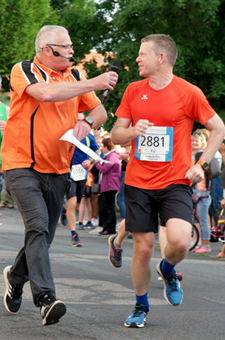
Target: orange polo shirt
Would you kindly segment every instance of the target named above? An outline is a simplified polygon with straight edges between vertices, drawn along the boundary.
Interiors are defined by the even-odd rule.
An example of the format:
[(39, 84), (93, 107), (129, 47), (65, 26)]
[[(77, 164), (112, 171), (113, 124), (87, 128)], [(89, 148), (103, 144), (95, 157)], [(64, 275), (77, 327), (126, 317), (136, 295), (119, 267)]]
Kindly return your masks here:
[[(59, 74), (39, 63), (38, 59), (35, 57), (33, 62), (29, 61), (22, 61), (14, 66), (11, 73), (10, 86), (11, 99), (10, 112), (10, 118), (8, 119), (4, 133), (4, 140), (2, 146), (2, 158), (3, 170), (19, 168), (32, 168), (41, 173), (50, 173), (63, 174), (70, 171), (70, 163), (73, 155), (74, 147), (71, 143), (59, 140), (62, 135), (68, 130), (73, 128), (77, 121), (78, 112), (89, 111), (101, 103), (93, 91), (73, 98), (69, 100), (57, 102), (41, 102), (25, 93), (26, 88), (31, 84), (39, 82), (53, 83), (58, 82), (75, 82), (77, 81), (73, 75), (70, 68), (63, 72), (62, 79)], [(81, 81), (86, 79), (81, 74)]]

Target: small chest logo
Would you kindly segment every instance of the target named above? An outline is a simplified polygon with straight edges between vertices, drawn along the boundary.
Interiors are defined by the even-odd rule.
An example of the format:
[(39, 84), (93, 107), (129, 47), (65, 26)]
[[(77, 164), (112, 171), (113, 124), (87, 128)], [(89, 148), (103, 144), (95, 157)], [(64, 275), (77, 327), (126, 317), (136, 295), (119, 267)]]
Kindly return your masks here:
[(144, 93), (141, 99), (144, 100), (148, 100), (147, 94), (145, 95)]

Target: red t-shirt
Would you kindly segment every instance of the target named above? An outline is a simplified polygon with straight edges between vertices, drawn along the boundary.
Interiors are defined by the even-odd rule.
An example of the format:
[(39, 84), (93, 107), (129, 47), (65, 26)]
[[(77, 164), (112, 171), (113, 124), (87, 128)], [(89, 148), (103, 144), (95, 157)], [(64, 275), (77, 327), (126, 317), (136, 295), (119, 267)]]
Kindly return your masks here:
[(146, 161), (137, 160), (134, 155), (135, 145), (135, 139), (131, 142), (132, 146), (130, 157), (126, 170), (125, 183), (135, 187), (152, 190), (165, 188), (172, 184), (178, 183), (190, 185), (190, 181), (184, 176), (191, 165), (191, 135), (194, 119), (198, 120), (202, 125), (215, 115), (215, 111), (211, 107), (202, 91), (197, 87), (174, 75), (171, 83), (163, 89), (159, 90), (152, 89), (149, 84), (149, 79), (145, 79), (137, 82), (131, 83), (127, 88), (124, 94), (120, 105), (116, 112), (116, 116), (124, 118), (131, 119), (132, 125), (135, 125), (139, 119), (146, 119), (155, 124), (153, 126), (173, 127), (173, 140), (172, 161), (168, 162)]
[[(38, 59), (35, 57), (34, 62), (24, 61), (17, 64), (12, 68), (10, 83), (11, 93), (10, 118), (8, 119), (4, 133), (4, 138), (2, 146), (2, 156), (3, 170), (19, 168), (33, 168), (37, 171), (43, 173), (51, 173), (62, 174), (70, 172), (70, 163), (73, 155), (74, 147), (71, 143), (59, 140), (67, 130), (72, 129), (77, 122), (78, 112), (88, 111), (100, 104), (100, 101), (93, 92), (87, 93), (73, 98), (69, 100), (57, 102), (41, 102), (25, 93), (25, 90), (28, 85), (39, 82), (53, 83), (60, 82), (77, 82), (70, 69), (63, 71), (63, 78), (56, 72), (39, 63)], [(81, 74), (81, 81), (85, 79)]]

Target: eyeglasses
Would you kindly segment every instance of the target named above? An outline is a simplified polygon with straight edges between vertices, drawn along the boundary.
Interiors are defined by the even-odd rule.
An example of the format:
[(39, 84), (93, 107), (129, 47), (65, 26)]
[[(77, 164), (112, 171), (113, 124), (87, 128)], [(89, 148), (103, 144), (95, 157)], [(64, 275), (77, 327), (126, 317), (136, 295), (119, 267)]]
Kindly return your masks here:
[(197, 132), (193, 132), (192, 136), (196, 136), (195, 135), (203, 137), (203, 135), (202, 134)]
[(51, 44), (46, 44), (46, 46), (53, 46), (62, 47), (68, 50), (71, 49), (73, 49), (73, 45), (65, 45)]
[(96, 128), (93, 129), (95, 130), (100, 130), (102, 128), (100, 127)]

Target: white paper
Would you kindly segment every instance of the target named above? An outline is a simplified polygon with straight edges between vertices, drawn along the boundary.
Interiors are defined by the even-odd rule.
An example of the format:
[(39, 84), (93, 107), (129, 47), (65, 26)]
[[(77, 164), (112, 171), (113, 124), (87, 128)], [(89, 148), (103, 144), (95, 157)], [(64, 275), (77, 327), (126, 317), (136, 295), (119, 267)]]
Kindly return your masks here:
[(83, 144), (74, 137), (73, 133), (73, 129), (69, 129), (60, 139), (60, 140), (67, 141), (73, 144), (85, 153), (95, 160), (98, 161), (106, 163), (110, 163), (111, 162), (103, 159), (98, 155), (91, 149), (85, 145)]

